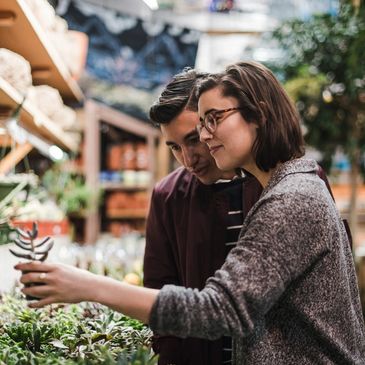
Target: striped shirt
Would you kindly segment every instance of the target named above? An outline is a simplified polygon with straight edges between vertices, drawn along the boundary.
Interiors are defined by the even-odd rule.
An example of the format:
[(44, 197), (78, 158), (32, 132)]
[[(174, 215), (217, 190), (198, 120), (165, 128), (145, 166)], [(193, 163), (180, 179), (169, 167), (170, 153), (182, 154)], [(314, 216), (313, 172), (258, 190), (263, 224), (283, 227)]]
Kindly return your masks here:
[[(225, 244), (226, 248), (226, 253), (227, 255), (232, 248), (236, 246), (238, 237), (241, 229), (243, 221), (242, 198), (242, 185), (243, 181), (241, 178), (237, 178), (231, 181), (227, 180), (219, 180), (215, 185), (215, 189), (224, 192), (228, 199), (228, 208), (227, 223)], [(223, 342), (222, 365), (228, 365), (232, 364), (232, 338), (228, 336), (223, 336)]]

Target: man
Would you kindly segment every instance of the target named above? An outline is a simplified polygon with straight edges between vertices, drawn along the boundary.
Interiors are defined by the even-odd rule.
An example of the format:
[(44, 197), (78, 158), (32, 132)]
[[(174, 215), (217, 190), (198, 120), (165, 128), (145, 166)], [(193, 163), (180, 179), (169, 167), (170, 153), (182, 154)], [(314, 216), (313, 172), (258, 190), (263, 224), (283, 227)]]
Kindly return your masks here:
[[(174, 77), (162, 93), (158, 101), (150, 108), (150, 117), (153, 122), (159, 125), (164, 138), (178, 162), (183, 166), (170, 174), (157, 184), (152, 194), (150, 211), (147, 222), (146, 237), (146, 247), (144, 261), (144, 286), (158, 289), (168, 283), (198, 289), (204, 288), (205, 280), (221, 267), (228, 252), (235, 245), (244, 218), (251, 207), (258, 199), (261, 193), (261, 187), (255, 178), (237, 178), (235, 171), (223, 172), (218, 169), (206, 145), (201, 143), (196, 128), (199, 121), (194, 88), (199, 79), (206, 75), (192, 70), (186, 70)], [(179, 339), (171, 337), (159, 338), (157, 335), (154, 339), (154, 350), (160, 354), (159, 365), (173, 364), (180, 365), (213, 365), (230, 364), (231, 348), (231, 338), (226, 338), (216, 341), (209, 341), (197, 339)]]

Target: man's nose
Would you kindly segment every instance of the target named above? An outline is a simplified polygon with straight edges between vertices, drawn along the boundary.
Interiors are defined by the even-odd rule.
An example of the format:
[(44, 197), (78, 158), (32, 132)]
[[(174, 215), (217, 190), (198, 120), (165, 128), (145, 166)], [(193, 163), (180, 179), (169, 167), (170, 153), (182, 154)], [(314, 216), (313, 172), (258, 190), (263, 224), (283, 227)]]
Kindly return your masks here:
[(182, 154), (183, 158), (184, 166), (188, 167), (192, 167), (196, 164), (197, 158), (196, 154), (194, 152), (194, 148), (184, 147), (182, 149)]

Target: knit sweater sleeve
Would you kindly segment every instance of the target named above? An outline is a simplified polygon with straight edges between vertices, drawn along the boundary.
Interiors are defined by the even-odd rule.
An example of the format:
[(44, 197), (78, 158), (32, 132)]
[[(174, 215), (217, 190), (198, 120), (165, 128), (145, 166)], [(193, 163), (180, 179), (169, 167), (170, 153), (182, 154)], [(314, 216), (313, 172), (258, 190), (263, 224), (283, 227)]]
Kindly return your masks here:
[(224, 265), (207, 282), (205, 288), (201, 291), (168, 285), (161, 290), (152, 309), (150, 317), (150, 326), (155, 332), (183, 337), (196, 337), (214, 339), (227, 335), (242, 337), (252, 333), (256, 325), (262, 321), (265, 315), (279, 299), (289, 285), (295, 285), (294, 281), (308, 269), (312, 267), (331, 250), (331, 233), (336, 220), (333, 216), (334, 211), (329, 200), (319, 199), (308, 193), (291, 193), (270, 194), (260, 200), (250, 213), (245, 222), (238, 244), (229, 254)]

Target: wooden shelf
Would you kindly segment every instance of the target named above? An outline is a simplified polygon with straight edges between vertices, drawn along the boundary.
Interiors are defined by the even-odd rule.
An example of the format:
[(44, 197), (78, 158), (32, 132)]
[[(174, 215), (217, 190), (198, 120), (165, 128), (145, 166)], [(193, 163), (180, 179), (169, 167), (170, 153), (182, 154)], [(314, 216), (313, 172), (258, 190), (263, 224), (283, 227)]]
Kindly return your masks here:
[[(121, 189), (131, 190), (131, 194), (142, 190), (148, 200), (154, 184), (155, 178), (157, 148), (160, 140), (160, 131), (152, 126), (142, 121), (102, 104), (89, 100), (85, 104), (85, 114), (87, 122), (87, 128), (85, 128), (84, 149), (85, 176), (87, 184), (92, 191), (97, 191), (102, 187), (107, 190), (111, 191)], [(132, 186), (125, 186), (124, 181), (133, 182), (129, 180), (125, 180), (110, 182), (100, 176), (102, 163), (102, 158), (101, 154), (103, 142), (101, 137), (100, 126), (102, 122), (117, 128), (129, 138), (130, 135), (144, 140), (147, 146), (148, 170), (150, 177), (149, 182), (147, 187), (138, 186), (137, 182)], [(121, 209), (114, 205), (114, 209), (110, 210), (106, 206), (101, 209), (96, 209), (88, 215), (86, 222), (85, 233), (85, 242), (96, 242), (101, 231), (113, 220), (127, 220), (133, 224), (145, 223), (148, 211), (148, 207), (141, 209), (130, 209), (132, 208)], [(120, 206), (130, 207), (137, 206), (143, 207), (147, 204), (129, 205), (125, 204)]]
[[(30, 132), (44, 138), (44, 139), (57, 145), (63, 149), (76, 151), (78, 148), (78, 143), (63, 131), (56, 123), (52, 121), (42, 113), (32, 104), (26, 100), (23, 105), (20, 116), (21, 125), (26, 128)], [(0, 106), (3, 108), (15, 109), (17, 105), (21, 103), (23, 98), (17, 90), (13, 88), (10, 84), (0, 77)], [(4, 4), (1, 1), (0, 4)]]
[(117, 190), (128, 191), (143, 191), (149, 189), (150, 186), (149, 185), (145, 186), (134, 186), (126, 185), (122, 183), (106, 182), (101, 182), (100, 185), (101, 188), (106, 191), (113, 191)]
[(106, 214), (108, 218), (113, 219), (145, 219), (147, 215), (147, 209), (114, 209), (112, 210), (108, 210)]
[(84, 174), (84, 166), (82, 165), (76, 164), (75, 161), (73, 161), (67, 160), (69, 161), (64, 161), (61, 166), (61, 171), (66, 173), (78, 175), (83, 176)]
[(36, 85), (46, 84), (58, 89), (64, 101), (81, 101), (83, 98), (83, 94), (77, 83), (72, 77), (68, 69), (52, 43), (48, 38), (46, 33), (38, 22), (31, 10), (24, 0), (0, 0), (0, 47), (8, 49), (21, 55), (31, 63), (33, 82)]

